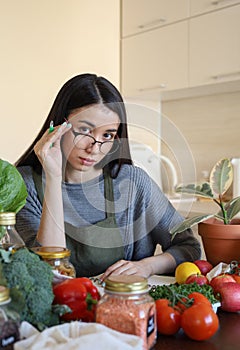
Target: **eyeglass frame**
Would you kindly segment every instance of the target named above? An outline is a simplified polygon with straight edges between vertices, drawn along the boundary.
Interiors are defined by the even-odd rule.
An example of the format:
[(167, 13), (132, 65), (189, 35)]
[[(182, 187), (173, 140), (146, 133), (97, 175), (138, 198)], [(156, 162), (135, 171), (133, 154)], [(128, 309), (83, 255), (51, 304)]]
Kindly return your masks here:
[[(103, 142), (96, 140), (96, 138), (91, 135), (77, 132), (72, 128), (71, 129), (71, 130), (74, 136), (74, 140), (73, 141), (76, 148), (84, 150), (88, 148), (89, 147), (84, 148), (80, 148), (76, 145), (74, 141), (75, 141), (76, 137), (80, 135), (89, 137), (89, 138), (93, 140), (92, 144), (91, 142), (91, 147), (93, 147), (96, 143), (100, 144), (99, 147), (99, 151), (103, 154), (107, 155), (110, 151), (106, 153), (106, 154), (101, 151), (101, 148), (103, 144), (108, 144), (112, 143), (112, 147), (114, 145), (114, 141), (116, 141), (117, 139), (118, 145), (119, 148), (120, 144), (120, 140), (117, 134), (116, 135), (116, 139), (115, 137), (113, 141), (103, 141)], [(112, 153), (116, 151), (118, 149), (115, 149)]]

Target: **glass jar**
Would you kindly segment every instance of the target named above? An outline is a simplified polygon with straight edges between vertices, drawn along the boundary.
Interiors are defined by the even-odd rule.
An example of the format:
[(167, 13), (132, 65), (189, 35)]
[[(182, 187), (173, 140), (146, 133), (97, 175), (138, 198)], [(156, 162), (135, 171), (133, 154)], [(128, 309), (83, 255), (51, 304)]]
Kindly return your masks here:
[(16, 221), (16, 213), (14, 212), (0, 212), (0, 247), (6, 250), (12, 250), (14, 251), (21, 248), (25, 246), (24, 242), (18, 233), (15, 227)]
[(70, 250), (66, 248), (60, 247), (43, 246), (41, 247), (36, 247), (31, 249), (37, 254), (46, 262), (52, 266), (52, 269), (57, 271), (62, 275), (73, 277), (76, 277), (76, 272), (74, 267), (70, 261), (69, 262), (69, 258), (71, 254)]
[(143, 339), (144, 349), (146, 350), (152, 348), (156, 341), (157, 332), (156, 327), (156, 311), (155, 302), (148, 292), (148, 284), (147, 279), (137, 276), (128, 276), (121, 275), (117, 276), (111, 276), (106, 280), (104, 294), (97, 305), (96, 316), (96, 322), (100, 323), (115, 330), (125, 333), (132, 334), (139, 336)]
[(4, 286), (0, 286), (0, 349), (8, 350), (12, 350), (13, 349), (13, 345), (16, 341), (20, 339), (19, 331), (20, 323), (20, 315), (11, 309), (11, 300), (9, 296), (9, 289)]

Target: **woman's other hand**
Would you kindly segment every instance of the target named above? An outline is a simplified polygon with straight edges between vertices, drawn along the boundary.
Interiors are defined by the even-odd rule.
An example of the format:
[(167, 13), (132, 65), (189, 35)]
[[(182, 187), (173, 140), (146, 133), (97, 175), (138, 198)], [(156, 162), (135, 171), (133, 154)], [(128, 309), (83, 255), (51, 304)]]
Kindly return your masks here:
[(131, 261), (121, 260), (110, 266), (101, 277), (101, 281), (105, 279), (111, 275), (136, 275), (141, 276), (147, 278), (151, 275), (151, 264), (148, 264), (146, 260), (144, 258), (143, 260), (137, 261)]
[(155, 274), (164, 274), (171, 273), (175, 270), (176, 266), (176, 262), (174, 258), (170, 253), (166, 252), (149, 257), (148, 257), (138, 261), (131, 261), (121, 260), (110, 266), (101, 277), (102, 281), (111, 275), (136, 275), (141, 276), (147, 278)]

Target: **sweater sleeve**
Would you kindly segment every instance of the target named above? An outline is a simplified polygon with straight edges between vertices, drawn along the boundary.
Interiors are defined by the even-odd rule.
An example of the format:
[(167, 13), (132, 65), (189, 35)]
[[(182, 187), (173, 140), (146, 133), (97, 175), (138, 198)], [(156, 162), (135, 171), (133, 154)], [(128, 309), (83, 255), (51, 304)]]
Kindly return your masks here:
[[(162, 251), (170, 253), (174, 258), (177, 265), (184, 261), (193, 261), (199, 259), (201, 255), (201, 249), (200, 244), (196, 237), (195, 238), (191, 229), (190, 229), (176, 235), (173, 240), (170, 233), (170, 229), (185, 219), (177, 212), (168, 199), (162, 192), (158, 185), (145, 174), (141, 170), (141, 177), (139, 174), (137, 178), (138, 184), (138, 190), (135, 205), (135, 215), (137, 215), (139, 223), (135, 229), (135, 236), (136, 234), (133, 258), (136, 260), (143, 259), (142, 252), (146, 251), (147, 247), (155, 249), (158, 243), (161, 247)], [(146, 236), (140, 234), (138, 232), (149, 232)]]
[(39, 245), (36, 240), (36, 237), (40, 222), (42, 210), (42, 206), (40, 201), (38, 197), (34, 182), (32, 175), (32, 171), (31, 167), (26, 166), (20, 167), (18, 169), (22, 176), (25, 182), (27, 189), (28, 194), (25, 206), (17, 213), (16, 220), (16, 228), (18, 232), (24, 241), (27, 247), (30, 247), (34, 246)]

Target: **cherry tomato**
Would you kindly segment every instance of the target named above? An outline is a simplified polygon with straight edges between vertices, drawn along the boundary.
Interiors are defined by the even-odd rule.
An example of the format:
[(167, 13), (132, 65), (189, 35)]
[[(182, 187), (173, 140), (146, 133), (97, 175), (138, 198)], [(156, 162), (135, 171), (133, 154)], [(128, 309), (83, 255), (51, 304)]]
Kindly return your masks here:
[(180, 328), (181, 322), (181, 316), (180, 312), (173, 308), (174, 307), (169, 306), (169, 301), (166, 299), (158, 299), (157, 301), (156, 299), (157, 320), (157, 329), (159, 333), (167, 335), (172, 335), (176, 333), (177, 333)]
[(194, 340), (202, 341), (208, 339), (214, 335), (217, 331), (219, 326), (219, 322), (218, 317), (214, 312), (211, 307), (203, 303), (199, 303), (192, 306), (185, 310), (182, 315), (181, 320), (181, 326), (188, 337)]
[(189, 298), (194, 300), (193, 302), (193, 306), (194, 305), (201, 303), (207, 304), (207, 305), (211, 307), (211, 303), (209, 299), (201, 293), (199, 292), (193, 292), (189, 294), (188, 297)]
[(196, 304), (203, 303), (211, 307), (211, 303), (208, 298), (203, 295), (202, 293), (198, 292), (193, 292), (189, 294), (187, 298), (182, 298), (177, 302), (176, 307), (181, 313), (183, 312), (189, 307)]
[(155, 301), (156, 305), (156, 308), (159, 309), (165, 306), (169, 306), (169, 300), (167, 299), (162, 298), (164, 299), (159, 299)]

